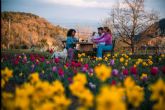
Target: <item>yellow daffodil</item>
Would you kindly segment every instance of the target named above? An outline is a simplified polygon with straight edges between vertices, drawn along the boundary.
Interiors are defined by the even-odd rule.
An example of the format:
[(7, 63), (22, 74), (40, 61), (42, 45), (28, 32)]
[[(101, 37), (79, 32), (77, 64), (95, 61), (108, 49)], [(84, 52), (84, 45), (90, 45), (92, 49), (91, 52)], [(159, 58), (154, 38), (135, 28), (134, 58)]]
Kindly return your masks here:
[(85, 88), (84, 85), (83, 85), (79, 82), (75, 82), (69, 85), (69, 89), (71, 90), (72, 94), (76, 96), (80, 96), (82, 92), (83, 92)]
[(52, 90), (53, 94), (58, 95), (63, 95), (64, 94), (64, 90), (65, 90), (61, 82), (57, 80), (53, 82), (52, 85), (52, 86), (54, 86), (49, 89)]
[(160, 79), (154, 84), (150, 85), (150, 90), (152, 91), (151, 100), (159, 100), (163, 99), (165, 102), (164, 98), (165, 100), (165, 82), (161, 79)]
[(108, 58), (106, 57), (103, 59), (106, 61), (108, 61)]
[(139, 105), (142, 103), (144, 99), (144, 91), (142, 87), (136, 85), (136, 84), (132, 78), (131, 77), (127, 77), (124, 82), (124, 85), (126, 89), (126, 93), (128, 100), (128, 102), (134, 106), (135, 107), (141, 106)]
[(154, 103), (153, 110), (165, 110), (165, 108), (164, 104), (165, 104), (164, 100), (159, 100), (155, 105)]
[(126, 89), (126, 91), (129, 104), (130, 103), (135, 107), (139, 107), (142, 102), (143, 102), (144, 98), (144, 93), (143, 88), (142, 88), (139, 86), (135, 86), (135, 87), (128, 89)]
[(164, 58), (165, 56), (165, 54), (161, 54), (161, 57)]
[(87, 89), (84, 89), (84, 90), (79, 97), (80, 104), (87, 107), (92, 107), (93, 105), (93, 101), (94, 97), (91, 91)]
[(123, 97), (120, 91), (115, 87), (103, 86), (101, 89), (100, 93), (97, 95), (96, 100), (97, 106), (97, 110), (126, 110), (126, 106), (124, 102)]
[[(53, 102), (47, 101), (45, 102), (41, 105), (36, 107), (36, 110), (54, 110), (55, 106), (55, 104)], [(59, 108), (58, 110), (60, 110)]]
[(38, 82), (40, 79), (39, 80), (39, 75), (36, 71), (35, 73), (32, 73), (29, 77), (31, 82), (34, 83)]
[(127, 62), (123, 64), (126, 66), (129, 64)]
[(148, 59), (148, 64), (151, 65), (153, 64), (153, 61), (150, 59)]
[(82, 73), (78, 73), (75, 77), (74, 75), (73, 82), (78, 82), (82, 84), (83, 85), (85, 85), (87, 82), (86, 75)]
[(149, 65), (145, 62), (142, 63), (142, 64), (144, 67)]
[(148, 56), (149, 59), (152, 59), (152, 56)]
[(127, 88), (131, 88), (131, 87), (135, 86), (135, 82), (134, 81), (131, 77), (127, 77), (124, 81), (124, 86)]
[(98, 78), (102, 81), (104, 82), (106, 80), (111, 76), (111, 71), (112, 71), (111, 67), (107, 66), (103, 64), (99, 65), (101, 66), (96, 66), (94, 69), (95, 72), (97, 77)]
[(147, 78), (149, 76), (145, 73), (142, 73), (141, 77), (139, 78), (142, 79)]
[(122, 63), (124, 62), (124, 58), (122, 56), (120, 59), (121, 64)]
[(64, 96), (55, 96), (53, 97), (54, 105), (57, 109), (58, 110), (67, 110), (68, 106), (71, 104), (71, 100), (67, 98)]
[(79, 73), (73, 78), (73, 83), (69, 85), (69, 89), (70, 89), (73, 95), (78, 97), (79, 101), (80, 104), (87, 107), (91, 107), (93, 105), (93, 101), (94, 97), (92, 93), (85, 87), (85, 85), (87, 82), (87, 80), (85, 74)]
[(5, 82), (2, 78), (1, 80), (1, 87), (3, 88), (5, 86)]
[(7, 67), (3, 70), (1, 70), (2, 79), (5, 79), (3, 80), (8, 81), (8, 79), (12, 77), (13, 73), (13, 70), (11, 70)]

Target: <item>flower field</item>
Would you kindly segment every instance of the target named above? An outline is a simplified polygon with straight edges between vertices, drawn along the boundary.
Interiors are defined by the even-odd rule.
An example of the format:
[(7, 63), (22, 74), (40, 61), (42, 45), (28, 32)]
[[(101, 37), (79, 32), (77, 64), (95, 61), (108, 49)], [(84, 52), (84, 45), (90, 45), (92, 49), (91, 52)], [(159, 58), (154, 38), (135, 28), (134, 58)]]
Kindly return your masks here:
[(140, 57), (134, 58), (131, 53), (127, 54), (123, 54), (115, 53), (114, 55), (106, 54), (103, 59), (99, 59), (95, 57), (84, 54), (86, 53), (78, 54), (78, 58), (71, 62), (63, 62), (63, 60), (58, 58), (50, 59), (49, 57), (38, 54), (8, 54), (2, 53), (1, 60), (1, 79), (2, 105), (1, 109), (4, 110), (165, 110), (165, 56), (164, 54), (157, 56), (147, 56), (143, 58)]

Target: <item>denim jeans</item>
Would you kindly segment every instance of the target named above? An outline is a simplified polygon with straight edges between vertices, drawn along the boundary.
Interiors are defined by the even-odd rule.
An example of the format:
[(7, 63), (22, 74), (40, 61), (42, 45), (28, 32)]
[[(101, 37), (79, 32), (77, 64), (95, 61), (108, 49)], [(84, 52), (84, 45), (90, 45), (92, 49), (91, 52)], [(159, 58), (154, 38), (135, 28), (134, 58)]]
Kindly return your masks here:
[(102, 59), (102, 55), (103, 51), (113, 50), (112, 49), (112, 45), (107, 45), (99, 44), (97, 48), (97, 57), (101, 57)]

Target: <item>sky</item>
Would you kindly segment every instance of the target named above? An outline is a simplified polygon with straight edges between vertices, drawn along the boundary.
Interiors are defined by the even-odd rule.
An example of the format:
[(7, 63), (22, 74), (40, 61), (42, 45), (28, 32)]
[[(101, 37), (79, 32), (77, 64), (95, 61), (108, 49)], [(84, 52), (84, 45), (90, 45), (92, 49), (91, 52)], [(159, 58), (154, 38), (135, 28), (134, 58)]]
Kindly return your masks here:
[[(96, 28), (100, 26), (103, 20), (108, 17), (111, 10), (114, 5), (119, 0), (1, 0), (1, 7), (2, 11), (10, 11), (25, 12), (32, 13), (38, 15), (43, 18), (44, 18), (55, 25), (59, 25), (63, 27), (69, 28), (86, 27), (91, 28), (95, 30)], [(165, 0), (145, 0), (145, 6), (147, 10), (155, 9), (158, 13), (159, 11), (160, 18), (165, 18), (165, 10), (164, 3), (165, 5)]]

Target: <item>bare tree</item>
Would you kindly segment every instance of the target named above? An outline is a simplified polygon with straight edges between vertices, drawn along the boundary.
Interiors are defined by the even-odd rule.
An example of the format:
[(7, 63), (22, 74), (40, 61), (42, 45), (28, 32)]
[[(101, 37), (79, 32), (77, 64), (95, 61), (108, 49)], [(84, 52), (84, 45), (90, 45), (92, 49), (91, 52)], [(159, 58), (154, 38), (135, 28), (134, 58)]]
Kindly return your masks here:
[(122, 38), (122, 41), (130, 46), (133, 53), (135, 52), (135, 39), (134, 41), (135, 35), (136, 35), (143, 31), (147, 29), (147, 27), (148, 27), (154, 23), (158, 20), (158, 14), (154, 11), (149, 12), (145, 11), (144, 6), (144, 0), (123, 0), (123, 2), (118, 2), (116, 6), (112, 9), (112, 11), (110, 15), (110, 21), (113, 26), (113, 32), (117, 35)]

